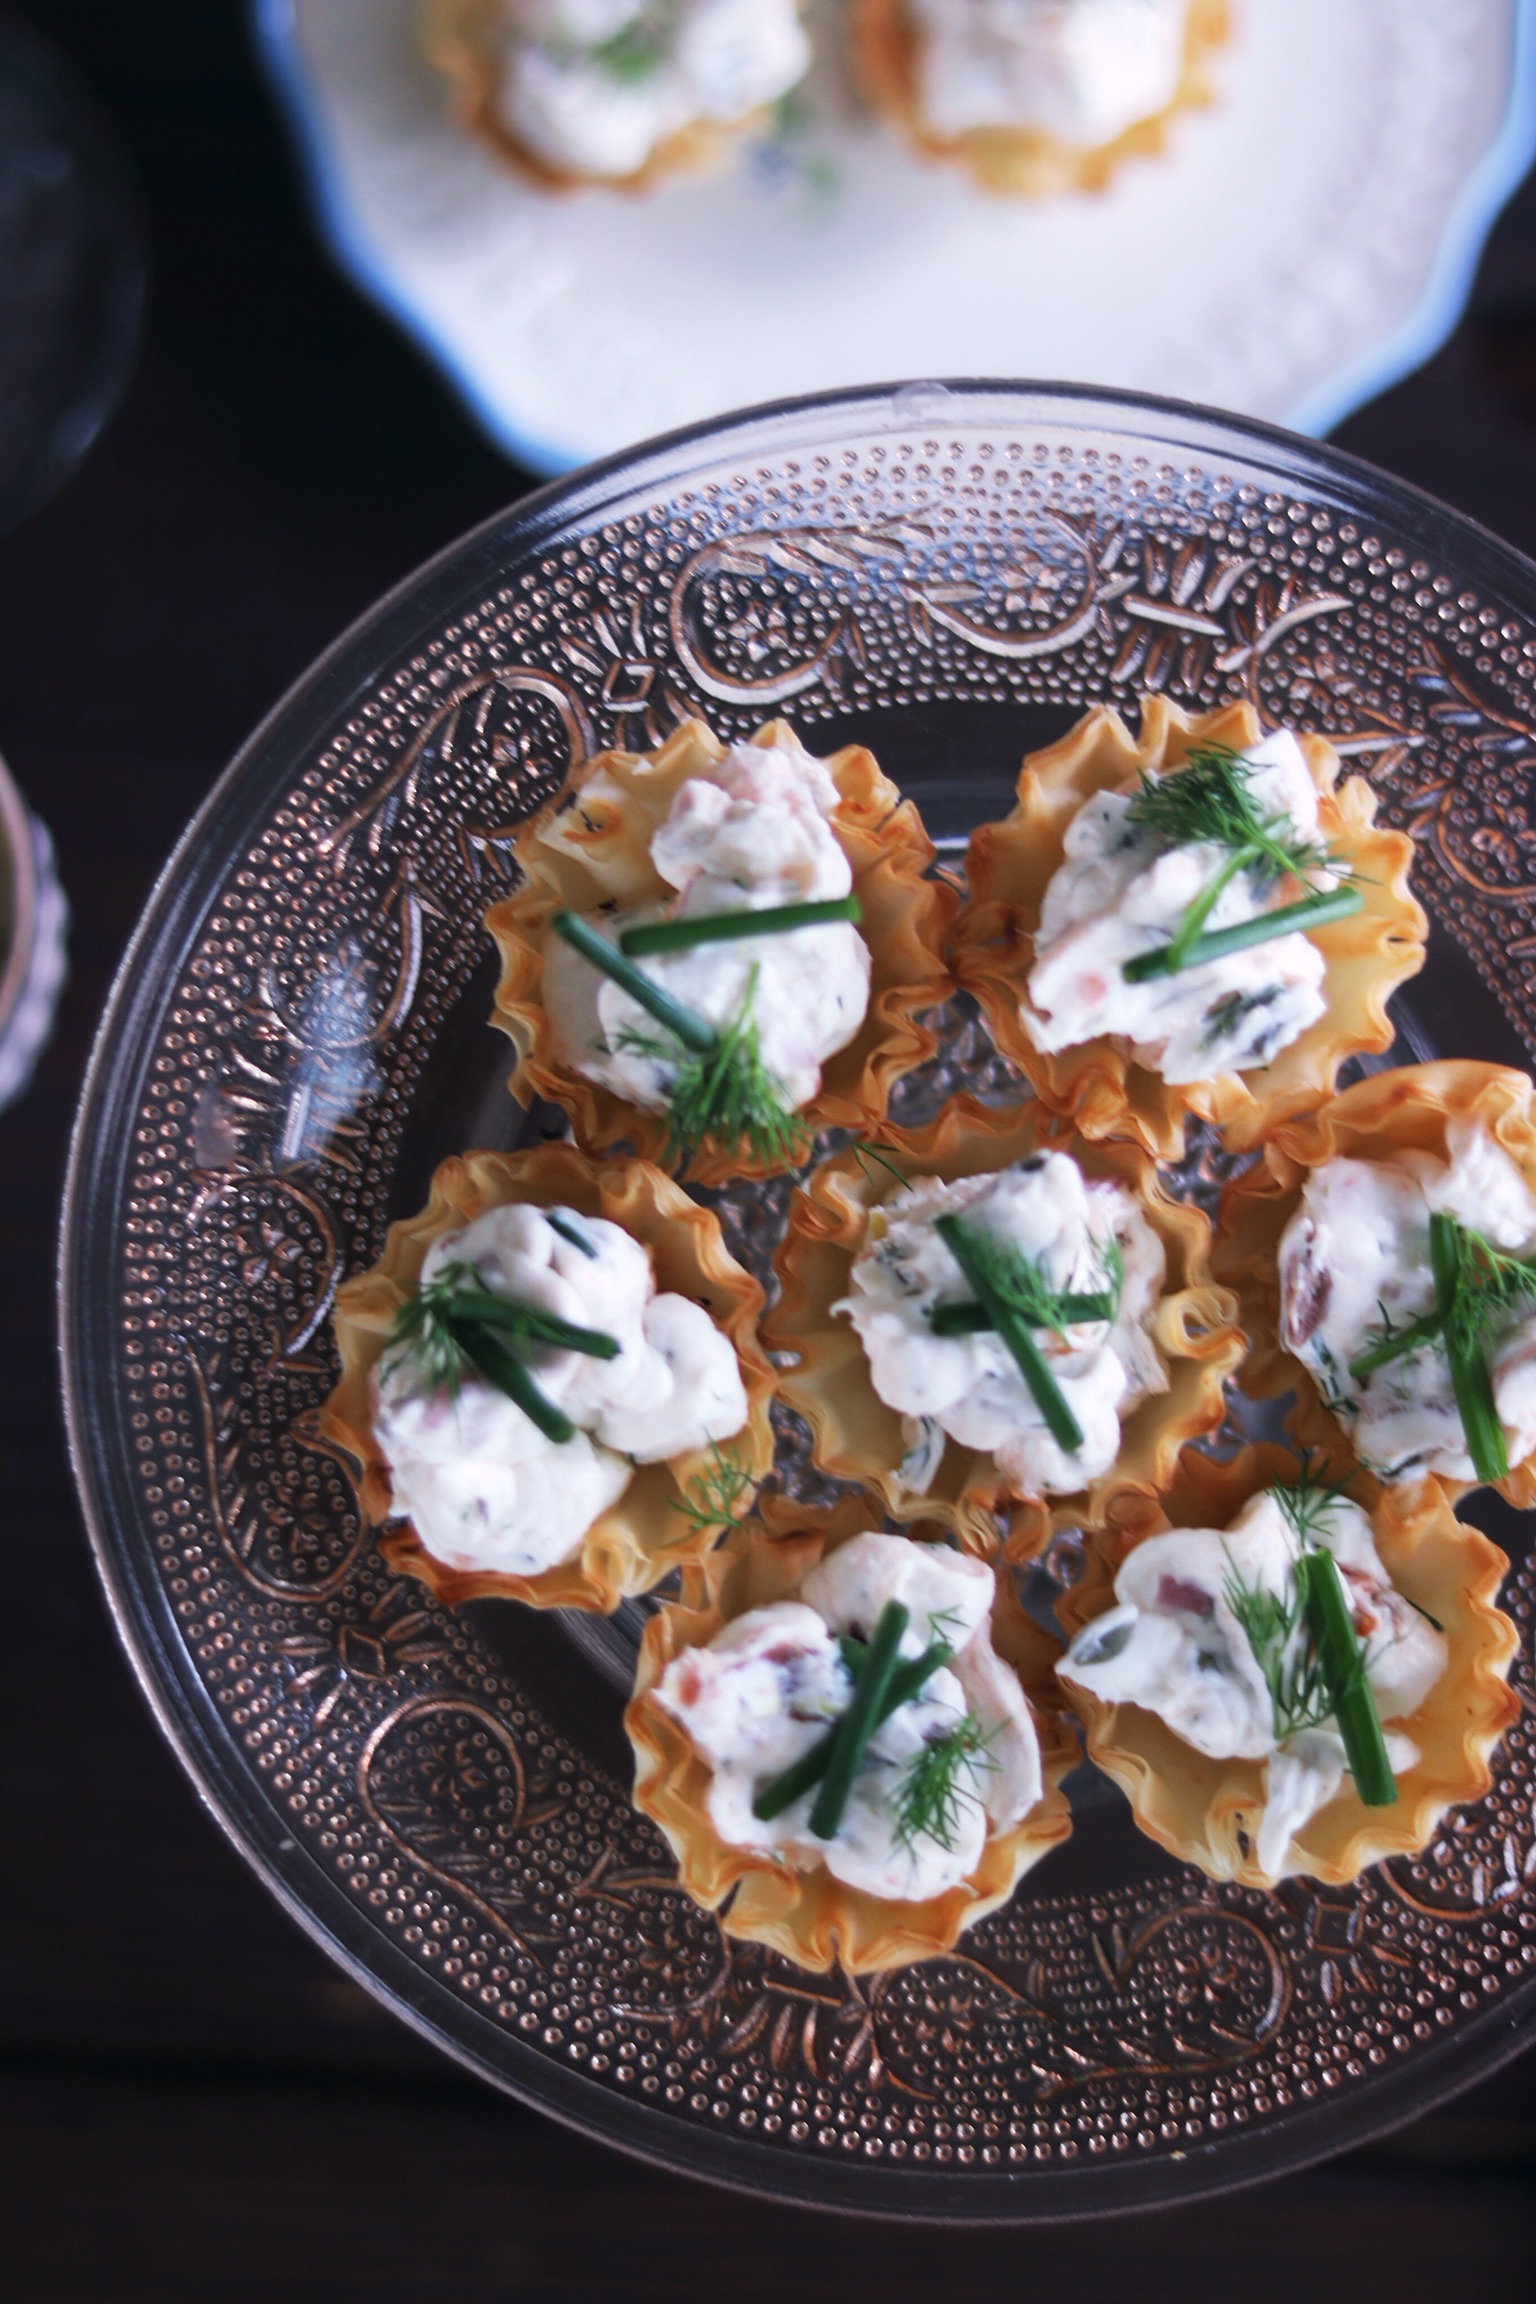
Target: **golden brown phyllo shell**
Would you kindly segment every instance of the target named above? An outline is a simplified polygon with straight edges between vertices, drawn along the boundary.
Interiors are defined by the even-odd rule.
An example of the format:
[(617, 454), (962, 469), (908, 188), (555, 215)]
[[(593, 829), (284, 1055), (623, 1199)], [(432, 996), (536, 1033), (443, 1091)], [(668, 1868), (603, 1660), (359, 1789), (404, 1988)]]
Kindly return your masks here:
[(1227, 0), (1188, 0), (1182, 72), (1174, 96), (1160, 112), (1135, 122), (1109, 142), (1083, 148), (1037, 128), (981, 126), (952, 137), (939, 136), (923, 120), (918, 75), (918, 36), (904, 0), (856, 0), (850, 28), (855, 75), (870, 104), (901, 131), (909, 145), (930, 158), (961, 161), (981, 188), (991, 193), (1038, 198), (1064, 192), (1101, 190), (1128, 159), (1158, 155), (1165, 148), (1170, 124), (1181, 111), (1211, 101), (1208, 60), (1228, 34)]
[(659, 140), (640, 169), (624, 177), (597, 176), (552, 165), (525, 145), (509, 127), (500, 103), (507, 18), (506, 0), (425, 0), (425, 53), (451, 83), (454, 117), (503, 164), (542, 189), (563, 192), (594, 185), (626, 193), (645, 192), (671, 175), (710, 175), (725, 165), (741, 135), (771, 118), (771, 107), (758, 107), (732, 123), (699, 117)]
[(650, 1619), (642, 1641), (635, 1692), (624, 1719), (636, 1757), (635, 1804), (662, 1829), (677, 1858), (682, 1885), (699, 1904), (721, 1913), (721, 1928), (731, 1937), (764, 1944), (806, 1969), (864, 1973), (900, 1967), (951, 1950), (963, 1930), (1007, 1901), (1022, 1875), (1071, 1832), (1069, 1805), (1058, 1787), (1077, 1757), (1075, 1740), (1061, 1716), (1051, 1668), (1059, 1649), (1024, 1615), (1006, 1575), (999, 1578), (991, 1625), (994, 1650), (1016, 1671), (1032, 1707), (1041, 1754), (1045, 1792), (1029, 1815), (1004, 1831), (991, 1830), (973, 1875), (939, 1896), (912, 1902), (879, 1898), (841, 1883), (821, 1865), (803, 1873), (780, 1855), (726, 1843), (716, 1833), (705, 1806), (711, 1771), (681, 1726), (648, 1695), (672, 1659), (688, 1648), (706, 1645), (730, 1622), (750, 1610), (789, 1599), (822, 1557), (878, 1521), (878, 1514), (856, 1497), (820, 1513), (774, 1497), (765, 1506), (762, 1522), (735, 1530), (708, 1561), (685, 1572), (683, 1597)]
[(995, 1549), (1010, 1493), (992, 1456), (949, 1439), (929, 1491), (917, 1496), (901, 1484), (897, 1471), (907, 1448), (901, 1417), (875, 1393), (862, 1342), (846, 1317), (834, 1317), (831, 1306), (849, 1294), (852, 1265), (867, 1243), (871, 1212), (900, 1201), (903, 1177), (952, 1179), (997, 1172), (1043, 1148), (1068, 1152), (1088, 1178), (1112, 1178), (1129, 1188), (1165, 1248), (1168, 1276), (1151, 1333), (1168, 1373), (1170, 1389), (1137, 1405), (1123, 1424), (1116, 1467), (1095, 1482), (1083, 1508), (1100, 1511), (1119, 1490), (1160, 1490), (1185, 1442), (1215, 1428), (1224, 1413), (1223, 1383), (1245, 1351), (1233, 1297), (1212, 1283), (1208, 1267), (1209, 1225), (1199, 1210), (1161, 1195), (1150, 1160), (1132, 1143), (1086, 1142), (1037, 1102), (1007, 1111), (989, 1110), (962, 1096), (922, 1133), (879, 1140), (890, 1169), (855, 1147), (820, 1166), (794, 1196), (777, 1262), (782, 1294), (763, 1325), (771, 1349), (797, 1354), (797, 1365), (780, 1373), (780, 1394), (810, 1424), (815, 1462), (824, 1472), (870, 1484), (896, 1519), (938, 1521), (984, 1557)]
[[(1512, 1069), (1472, 1061), (1447, 1060), (1397, 1068), (1360, 1081), (1313, 1114), (1285, 1122), (1264, 1144), (1260, 1160), (1228, 1186), (1222, 1197), (1213, 1261), (1223, 1281), (1237, 1292), (1252, 1345), (1241, 1381), (1256, 1397), (1297, 1394), (1289, 1425), (1302, 1445), (1349, 1453), (1349, 1435), (1323, 1405), (1310, 1371), (1280, 1343), (1279, 1244), (1298, 1208), (1308, 1174), (1336, 1157), (1383, 1161), (1399, 1151), (1422, 1150), (1447, 1158), (1446, 1122), (1454, 1118), (1478, 1124), (1510, 1156), (1530, 1188), (1536, 1192), (1536, 1117), (1531, 1080)], [(1531, 1456), (1496, 1484), (1499, 1493), (1522, 1510), (1536, 1505), (1536, 1456)], [(1453, 1499), (1479, 1484), (1450, 1481), (1433, 1476)]]
[[(560, 798), (520, 832), (516, 854), (526, 880), (516, 894), (492, 907), (485, 917), (503, 961), (492, 1020), (515, 1042), (519, 1060), (509, 1085), (521, 1102), (540, 1095), (564, 1107), (580, 1140), (598, 1150), (628, 1140), (644, 1158), (661, 1159), (668, 1138), (665, 1117), (636, 1107), (571, 1069), (561, 1054), (542, 1001), (543, 945), (551, 915), (562, 906), (585, 915), (610, 905), (622, 908), (671, 894), (651, 864), (649, 843), (683, 784), (722, 758), (725, 748), (702, 722), (689, 721), (653, 754), (607, 752), (585, 763)], [(882, 1121), (893, 1082), (935, 1053), (936, 1034), (918, 1018), (943, 1003), (954, 987), (942, 950), (957, 900), (948, 884), (925, 877), (936, 857), (918, 815), (863, 747), (851, 746), (824, 760), (841, 797), (830, 823), (850, 862), (872, 966), (869, 1009), (856, 1037), (824, 1065), (821, 1089), (800, 1114), (810, 1131), (841, 1126), (868, 1132)], [(690, 1178), (706, 1183), (769, 1172), (746, 1157), (708, 1149), (689, 1161)], [(599, 770), (621, 790), (624, 803), (579, 803), (583, 788)], [(792, 733), (783, 723), (770, 721), (749, 740), (766, 748)]]
[[(1396, 1804), (1372, 1808), (1361, 1802), (1350, 1781), (1293, 1836), (1294, 1869), (1327, 1884), (1345, 1884), (1375, 1861), (1421, 1852), (1450, 1808), (1481, 1798), (1490, 1787), (1490, 1757), (1520, 1708), (1506, 1678), (1518, 1644), (1517, 1628), (1494, 1605), (1508, 1561), (1482, 1533), (1458, 1521), (1442, 1491), (1428, 1483), (1394, 1493), (1357, 1473), (1348, 1493), (1371, 1517), (1378, 1553), (1396, 1588), (1440, 1625), (1449, 1646), (1447, 1669), (1415, 1713), (1390, 1723), (1418, 1744), (1421, 1759), (1399, 1778)], [(1063, 1691), (1085, 1725), (1088, 1755), (1128, 1795), (1138, 1826), (1174, 1856), (1199, 1866), (1211, 1877), (1261, 1889), (1274, 1885), (1259, 1869), (1253, 1853), (1263, 1801), (1262, 1760), (1210, 1759), (1185, 1742), (1153, 1712), (1129, 1703), (1110, 1705), (1063, 1678)], [(1138, 1539), (1175, 1527), (1227, 1527), (1249, 1498), (1266, 1486), (1295, 1484), (1296, 1460), (1288, 1451), (1266, 1446), (1246, 1449), (1225, 1465), (1189, 1451), (1159, 1515), (1145, 1519)], [(1112, 1604), (1114, 1577), (1130, 1546), (1090, 1533), (1085, 1576), (1058, 1605), (1064, 1628), (1072, 1637)]]
[[(474, 1152), (442, 1162), (434, 1174), (428, 1204), (418, 1215), (391, 1225), (380, 1262), (339, 1289), (333, 1316), (342, 1374), (322, 1413), (323, 1430), (358, 1462), (360, 1507), (373, 1525), (389, 1520), (392, 1500), (389, 1468), (374, 1435), (369, 1378), (388, 1344), (397, 1310), (417, 1288), (428, 1246), (494, 1208), (519, 1203), (560, 1206), (617, 1224), (650, 1251), (658, 1292), (677, 1292), (703, 1305), (736, 1350), (748, 1402), (748, 1424), (721, 1448), (755, 1483), (765, 1475), (774, 1454), (769, 1412), (774, 1378), (756, 1339), (762, 1289), (726, 1252), (717, 1220), (657, 1169), (633, 1159), (598, 1161), (563, 1143), (512, 1153)], [(674, 1568), (705, 1553), (718, 1538), (720, 1526), (699, 1527), (678, 1504), (701, 1501), (700, 1482), (717, 1466), (711, 1450), (696, 1450), (656, 1464), (638, 1465), (626, 1490), (590, 1527), (578, 1554), (534, 1576), (452, 1569), (428, 1552), (408, 1522), (384, 1535), (380, 1548), (393, 1569), (416, 1577), (446, 1604), (502, 1596), (532, 1605), (610, 1612), (627, 1596), (648, 1591)]]
[(979, 1001), (996, 1044), (1025, 1074), (1040, 1097), (1091, 1136), (1128, 1135), (1162, 1160), (1179, 1157), (1190, 1113), (1221, 1126), (1227, 1151), (1249, 1150), (1280, 1120), (1323, 1102), (1348, 1056), (1385, 1051), (1393, 1038), (1385, 1007), (1392, 990), (1422, 966), (1428, 922), (1407, 886), (1413, 846), (1409, 836), (1376, 828), (1374, 795), (1361, 777), (1337, 785), (1339, 757), (1320, 736), (1299, 738), (1319, 791), (1321, 835), (1358, 873), (1363, 909), (1308, 933), (1325, 958), (1326, 1012), (1263, 1070), (1174, 1086), (1136, 1061), (1123, 1041), (1107, 1035), (1049, 1054), (1038, 1050), (1021, 1017), (1046, 887), (1063, 861), (1065, 829), (1087, 798), (1132, 784), (1139, 772), (1168, 773), (1204, 744), (1248, 750), (1263, 738), (1256, 712), (1244, 703), (1192, 717), (1160, 695), (1143, 697), (1139, 739), (1112, 708), (1096, 707), (1054, 746), (1025, 758), (1012, 814), (973, 833), (967, 857), (969, 899), (956, 924), (952, 953), (958, 979)]

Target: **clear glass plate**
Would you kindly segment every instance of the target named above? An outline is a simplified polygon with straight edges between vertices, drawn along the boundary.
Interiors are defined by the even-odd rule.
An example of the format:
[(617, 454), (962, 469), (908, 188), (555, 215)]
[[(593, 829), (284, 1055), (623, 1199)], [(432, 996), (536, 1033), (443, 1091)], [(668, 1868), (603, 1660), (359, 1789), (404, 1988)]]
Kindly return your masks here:
[[(1332, 450), (1174, 405), (1058, 388), (956, 385), (828, 396), (680, 434), (546, 490), (443, 554), (337, 643), (249, 743), (189, 831), (142, 922), (105, 1019), (77, 1125), (62, 1254), (63, 1341), (75, 1467), (108, 1593), (148, 1698), (214, 1811), (281, 1900), (370, 1990), (483, 2076), (589, 2132), (669, 2166), (794, 2199), (921, 2217), (1012, 2219), (1094, 2213), (1238, 2184), (1338, 2149), (1404, 2119), (1536, 2038), (1536, 1920), (1530, 1639), (1516, 1670), (1526, 1710), (1502, 1748), (1490, 1797), (1453, 1817), (1421, 1860), (1384, 1865), (1347, 1890), (1221, 1888), (1154, 1849), (1106, 1782), (1078, 1772), (1074, 1834), (953, 1957), (882, 1979), (815, 1978), (724, 1937), (677, 1889), (665, 1844), (629, 1807), (621, 1691), (634, 1629), (486, 1603), (451, 1613), (385, 1570), (313, 1418), (334, 1377), (326, 1316), (338, 1279), (375, 1259), (389, 1219), (418, 1207), (440, 1156), (518, 1137), (505, 1042), (486, 1026), (494, 970), (479, 915), (508, 886), (516, 827), (594, 746), (649, 747), (689, 712), (734, 735), (783, 712), (816, 750), (866, 740), (949, 846), (1008, 804), (1022, 751), (1059, 735), (1088, 704), (1159, 688), (1202, 708), (1232, 696), (1329, 736), (1419, 842), (1415, 884), (1435, 919), (1427, 969), (1398, 1002), (1398, 1059), (1446, 1052), (1530, 1064), (1536, 1037), (1536, 569), (1465, 521)], [(914, 1105), (958, 1081), (1008, 1092), (975, 1022), (957, 1008), (939, 1070), (903, 1089)], [(772, 1247), (786, 1187), (726, 1194), (732, 1234), (760, 1263)], [(1472, 1507), (1515, 1558), (1506, 1603), (1528, 1628), (1536, 1600), (1523, 1522), (1496, 1504)], [(787, 1425), (785, 1474), (806, 1476)]]

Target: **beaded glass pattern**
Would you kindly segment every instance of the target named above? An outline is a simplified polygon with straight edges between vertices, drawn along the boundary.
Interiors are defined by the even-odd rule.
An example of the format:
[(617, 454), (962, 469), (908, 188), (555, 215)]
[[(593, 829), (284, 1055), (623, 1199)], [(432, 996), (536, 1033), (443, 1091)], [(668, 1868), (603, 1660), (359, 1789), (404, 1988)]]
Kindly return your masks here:
[[(876, 1980), (809, 1976), (723, 1934), (679, 1892), (664, 1843), (630, 1808), (620, 1714), (635, 1628), (488, 1603), (449, 1612), (385, 1569), (314, 1419), (335, 1375), (326, 1317), (338, 1280), (376, 1258), (387, 1221), (420, 1205), (436, 1159), (559, 1124), (505, 1095), (506, 1044), (486, 1028), (493, 969), (479, 916), (510, 884), (516, 828), (594, 747), (648, 748), (690, 712), (730, 737), (782, 713), (816, 750), (868, 741), (953, 855), (973, 822), (1006, 809), (1020, 758), (1096, 702), (1160, 688), (1197, 708), (1245, 696), (1265, 718), (1325, 732), (1419, 843), (1416, 885), (1436, 921), (1428, 970), (1399, 1002), (1398, 1059), (1452, 1052), (1530, 1064), (1536, 1044), (1536, 570), (1443, 510), (1327, 449), (1174, 407), (1070, 390), (927, 386), (829, 397), (683, 435), (549, 490), (460, 544), (389, 599), (290, 695), (214, 792), (152, 903), (105, 1020), (77, 1131), (62, 1265), (67, 1386), (77, 1470), (104, 1578), (146, 1693), (218, 1815), (289, 1907), (376, 1993), (483, 2075), (588, 2131), (669, 2165), (789, 2197), (908, 2215), (1013, 2219), (1094, 2213), (1269, 2175), (1399, 2121), (1536, 2035), (1536, 1838), (1530, 1639), (1515, 1669), (1523, 1705), (1485, 1801), (1452, 1817), (1421, 1860), (1384, 1865), (1347, 1890), (1220, 1888), (1151, 1847), (1103, 1779), (1074, 1775), (1075, 1836), (951, 1957)], [(999, 1099), (1017, 1091), (961, 1003), (934, 1066), (903, 1085), (897, 1117), (920, 1118), (958, 1084)], [(716, 1193), (733, 1244), (762, 1270), (782, 1220), (786, 1185)], [(1519, 1520), (1474, 1506), (1515, 1559), (1505, 1602), (1528, 1628), (1536, 1597)], [(811, 1492), (801, 1433), (783, 1421), (780, 1478)], [(1031, 1579), (1035, 1606), (1073, 1569), (1068, 1540)], [(1196, 1142), (1180, 1185), (1207, 1191), (1221, 1154)]]

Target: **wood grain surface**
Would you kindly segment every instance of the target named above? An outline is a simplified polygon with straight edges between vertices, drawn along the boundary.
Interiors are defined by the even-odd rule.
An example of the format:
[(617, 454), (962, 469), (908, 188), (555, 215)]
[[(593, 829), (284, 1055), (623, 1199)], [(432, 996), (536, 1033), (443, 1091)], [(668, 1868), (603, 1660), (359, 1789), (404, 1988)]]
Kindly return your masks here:
[[(1529, 2058), (1397, 2138), (1315, 2172), (1222, 2202), (1078, 2229), (952, 2234), (825, 2220), (654, 2177), (468, 2082), (336, 1973), (230, 1853), (150, 1723), (99, 1599), (67, 1472), (53, 1370), (53, 1238), (68, 1125), (97, 1015), (126, 937), (175, 836), (243, 736), (320, 647), (414, 564), (526, 485), (478, 436), (415, 354), (333, 274), (314, 239), (279, 124), (251, 57), (238, 0), (32, 0), (16, 11), (61, 48), (118, 128), (141, 186), (153, 264), (147, 336), (134, 385), (111, 429), (65, 492), (0, 544), (0, 749), (55, 833), (76, 923), (60, 1029), (26, 1101), (0, 1119), (0, 1492), (5, 1497), (0, 1626), (0, 2274), (7, 2296), (50, 2304), (525, 2298), (959, 2298), (1339, 2300), (1378, 2290), (1400, 2304), (1525, 2294), (1536, 2225), (1536, 2059)], [(1426, 487), (1536, 554), (1536, 184), (1526, 186), (1497, 230), (1465, 326), (1429, 368), (1345, 425), (1343, 444)]]

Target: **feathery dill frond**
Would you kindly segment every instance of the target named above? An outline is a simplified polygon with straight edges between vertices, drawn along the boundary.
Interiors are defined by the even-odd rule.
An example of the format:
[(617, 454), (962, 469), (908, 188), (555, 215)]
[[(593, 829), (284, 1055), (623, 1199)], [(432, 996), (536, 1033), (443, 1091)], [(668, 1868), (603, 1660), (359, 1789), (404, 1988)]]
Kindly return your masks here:
[(722, 1536), (738, 1525), (755, 1485), (751, 1474), (733, 1450), (710, 1443), (710, 1467), (693, 1478), (688, 1496), (669, 1498), (670, 1509), (684, 1516), (699, 1534), (717, 1532)]
[(919, 1838), (927, 1838), (946, 1851), (952, 1851), (958, 1842), (965, 1804), (981, 1805), (980, 1776), (1000, 1765), (989, 1749), (993, 1734), (969, 1711), (944, 1734), (924, 1743), (904, 1771), (892, 1801), (893, 1835), (898, 1845), (912, 1852)]
[(625, 1026), (618, 1036), (618, 1048), (668, 1063), (672, 1068), (667, 1090), (667, 1162), (679, 1166), (706, 1144), (736, 1155), (744, 1148), (755, 1163), (779, 1169), (799, 1166), (809, 1152), (810, 1129), (790, 1103), (787, 1087), (763, 1062), (752, 1004), (759, 970), (753, 966), (736, 1016), (719, 1032), (711, 1049), (697, 1054), (649, 1030)]
[(1169, 846), (1211, 844), (1269, 863), (1275, 874), (1290, 873), (1303, 879), (1320, 870), (1339, 868), (1324, 843), (1302, 837), (1284, 813), (1263, 814), (1254, 800), (1243, 756), (1227, 747), (1206, 746), (1192, 752), (1183, 766), (1155, 779), (1143, 771), (1128, 814), (1131, 825)]

